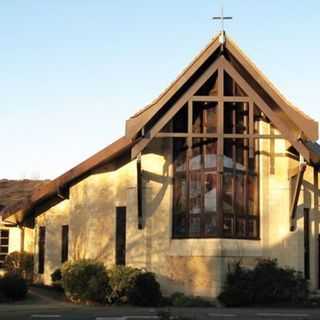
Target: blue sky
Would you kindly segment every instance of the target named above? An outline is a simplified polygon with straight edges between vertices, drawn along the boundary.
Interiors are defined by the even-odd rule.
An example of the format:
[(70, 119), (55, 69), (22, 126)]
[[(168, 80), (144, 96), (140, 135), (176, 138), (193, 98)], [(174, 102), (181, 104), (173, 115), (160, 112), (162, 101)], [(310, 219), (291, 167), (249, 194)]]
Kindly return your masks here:
[[(0, 2), (0, 178), (54, 178), (123, 135), (125, 120), (159, 94), (209, 41), (219, 30), (219, 24), (209, 19), (214, 15), (219, 14), (222, 1), (204, 0), (163, 0), (159, 1), (127, 0), (91, 0), (19, 1), (11, 0)], [(226, 23), (226, 31), (284, 94), (287, 98), (315, 119), (320, 120), (319, 96), (320, 84), (320, 1), (280, 1), (224, 0), (225, 15), (232, 15), (235, 20)]]

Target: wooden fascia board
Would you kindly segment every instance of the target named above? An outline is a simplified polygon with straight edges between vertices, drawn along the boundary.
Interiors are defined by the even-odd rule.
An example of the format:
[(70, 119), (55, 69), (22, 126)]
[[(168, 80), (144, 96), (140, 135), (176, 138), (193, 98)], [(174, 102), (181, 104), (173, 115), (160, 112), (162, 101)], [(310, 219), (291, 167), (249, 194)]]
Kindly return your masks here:
[(133, 138), (143, 127), (173, 96), (191, 77), (205, 62), (221, 45), (219, 41), (217, 35), (205, 49), (185, 70), (165, 91), (155, 102), (148, 106), (137, 115), (132, 117), (126, 121), (126, 136), (129, 138)]
[(223, 65), (225, 70), (230, 76), (234, 78), (234, 79), (243, 90), (252, 97), (254, 103), (260, 107), (261, 109), (271, 121), (275, 126), (283, 135), (305, 159), (309, 162), (310, 160), (310, 154), (308, 150), (301, 142), (297, 140), (299, 138), (294, 134), (292, 133), (290, 129), (286, 127), (286, 125), (268, 105), (264, 101), (247, 82), (230, 63), (223, 56)]
[(300, 130), (304, 133), (307, 138), (313, 141), (318, 140), (319, 136), (319, 126), (318, 122), (310, 118), (284, 98), (284, 97), (279, 91), (255, 65), (242, 51), (232, 40), (227, 37), (225, 46), (247, 71), (272, 98), (285, 113), (291, 121), (297, 125)]
[(290, 231), (294, 231), (295, 229), (295, 221), (297, 206), (300, 194), (302, 184), (303, 180), (304, 173), (306, 169), (307, 165), (305, 163), (301, 163), (299, 167), (299, 171), (296, 182), (290, 210)]
[(170, 108), (146, 134), (147, 137), (141, 139), (133, 146), (131, 154), (132, 158), (135, 158), (149, 143), (160, 131), (175, 115), (202, 86), (218, 69), (219, 65), (221, 65), (222, 61), (222, 55), (216, 61), (212, 63), (209, 67), (193, 84), (180, 98), (175, 104), (172, 108)]

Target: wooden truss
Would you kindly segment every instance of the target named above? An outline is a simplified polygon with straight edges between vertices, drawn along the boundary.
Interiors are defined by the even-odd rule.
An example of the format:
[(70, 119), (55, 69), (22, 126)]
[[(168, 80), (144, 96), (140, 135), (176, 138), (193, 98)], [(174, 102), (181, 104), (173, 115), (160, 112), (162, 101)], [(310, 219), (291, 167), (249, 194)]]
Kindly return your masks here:
[[(309, 150), (299, 141), (300, 135), (299, 130), (292, 125), (290, 126), (285, 122), (279, 116), (253, 89), (250, 85), (240, 74), (224, 56), (220, 56), (206, 71), (174, 105), (166, 112), (162, 116), (136, 143), (133, 147), (131, 154), (133, 159), (140, 154), (153, 138), (166, 138), (170, 137), (191, 138), (200, 138), (205, 136), (202, 134), (194, 134), (191, 129), (186, 133), (180, 133), (176, 132), (168, 133), (160, 132), (163, 128), (181, 109), (187, 102), (189, 105), (194, 101), (214, 101), (218, 103), (218, 110), (223, 110), (223, 106), (224, 102), (249, 102), (249, 133), (245, 134), (226, 134), (221, 131), (216, 134), (206, 134), (205, 137), (217, 138), (219, 135), (228, 138), (247, 138), (251, 140), (259, 138), (265, 139), (266, 138), (283, 138), (288, 140), (299, 153), (303, 156), (306, 161), (310, 160)], [(253, 132), (253, 105), (257, 105), (260, 109), (270, 120), (273, 125), (281, 132), (281, 136), (260, 135)], [(226, 71), (248, 95), (247, 97), (224, 96), (223, 91), (223, 75)], [(218, 96), (194, 96), (201, 86), (218, 70)], [(223, 121), (223, 117), (222, 112), (218, 112), (218, 122)], [(192, 117), (190, 115), (188, 127), (192, 126)]]

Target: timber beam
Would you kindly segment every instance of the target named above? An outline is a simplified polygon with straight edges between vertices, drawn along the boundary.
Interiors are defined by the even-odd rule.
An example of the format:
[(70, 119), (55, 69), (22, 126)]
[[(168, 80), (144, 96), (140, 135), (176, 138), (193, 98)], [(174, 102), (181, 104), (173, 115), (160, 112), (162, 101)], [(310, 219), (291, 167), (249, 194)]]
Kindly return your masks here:
[(296, 227), (295, 221), (296, 217), (297, 206), (300, 194), (302, 184), (303, 180), (304, 173), (306, 169), (307, 166), (306, 163), (300, 163), (299, 167), (299, 171), (298, 173), (296, 182), (293, 196), (292, 201), (290, 212), (290, 230), (291, 232), (295, 231)]

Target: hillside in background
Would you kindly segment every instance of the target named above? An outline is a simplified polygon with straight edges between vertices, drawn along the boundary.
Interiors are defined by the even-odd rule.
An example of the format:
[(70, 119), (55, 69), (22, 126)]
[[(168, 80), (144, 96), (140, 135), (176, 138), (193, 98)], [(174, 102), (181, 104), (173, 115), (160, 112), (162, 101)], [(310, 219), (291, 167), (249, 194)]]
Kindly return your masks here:
[(50, 180), (26, 180), (28, 179), (20, 180), (14, 180), (0, 179), (0, 210), (5, 207), (13, 205), (22, 200), (30, 195), (35, 188), (43, 184), (48, 182)]

